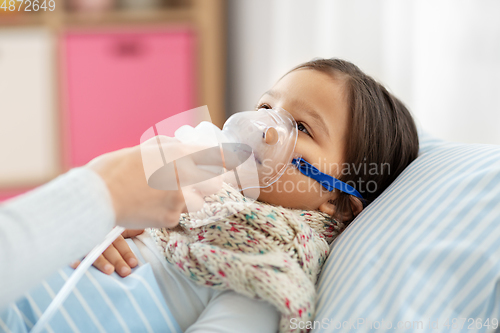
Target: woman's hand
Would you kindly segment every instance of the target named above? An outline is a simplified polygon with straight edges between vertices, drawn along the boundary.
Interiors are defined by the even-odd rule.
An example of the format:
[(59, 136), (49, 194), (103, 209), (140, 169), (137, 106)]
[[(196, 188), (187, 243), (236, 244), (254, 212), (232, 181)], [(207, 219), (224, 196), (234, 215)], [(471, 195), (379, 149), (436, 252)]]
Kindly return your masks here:
[[(109, 191), (115, 214), (117, 225), (127, 228), (135, 229), (147, 227), (162, 227), (173, 228), (178, 224), (180, 213), (188, 211), (188, 206), (199, 207), (204, 203), (203, 196), (215, 193), (221, 189), (222, 183), (218, 173), (210, 172), (198, 167), (200, 165), (207, 165), (218, 166), (222, 172), (223, 166), (220, 148), (205, 150), (210, 147), (183, 144), (177, 139), (164, 136), (158, 136), (150, 139), (137, 146), (101, 155), (90, 162), (85, 166), (97, 173), (104, 181)], [(159, 176), (158, 183), (164, 186), (160, 189), (153, 188), (148, 185), (148, 180), (155, 171), (161, 170), (165, 167), (167, 171), (165, 177)], [(225, 156), (226, 165), (231, 159), (232, 155), (229, 151)], [(171, 171), (166, 165), (172, 165)], [(182, 188), (177, 188), (180, 183)]]
[[(131, 272), (131, 268), (136, 267), (138, 263), (137, 259), (125, 240), (125, 238), (129, 238), (134, 237), (142, 233), (145, 230), (133, 230), (127, 229), (113, 242), (93, 264), (98, 269), (104, 273), (109, 275), (116, 271), (122, 277), (128, 276)], [(78, 267), (81, 261), (77, 261), (71, 265), (72, 269)]]

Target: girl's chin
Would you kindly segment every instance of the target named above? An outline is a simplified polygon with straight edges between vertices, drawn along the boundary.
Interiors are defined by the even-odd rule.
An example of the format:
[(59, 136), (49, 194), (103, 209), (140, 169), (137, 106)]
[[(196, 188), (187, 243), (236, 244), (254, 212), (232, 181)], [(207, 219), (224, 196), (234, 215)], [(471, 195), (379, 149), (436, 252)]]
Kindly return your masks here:
[(302, 209), (311, 209), (310, 204), (308, 204), (308, 200), (302, 195), (296, 193), (275, 191), (264, 192), (262, 188), (260, 194), (257, 200), (265, 203), (282, 206), (287, 208)]
[(257, 200), (270, 204), (283, 206), (289, 208), (312, 210), (317, 210), (321, 204), (331, 196), (331, 193), (323, 190), (320, 184), (307, 178), (308, 179), (292, 179), (284, 176), (281, 178), (289, 178), (287, 179), (280, 179), (269, 187), (260, 189), (260, 193)]

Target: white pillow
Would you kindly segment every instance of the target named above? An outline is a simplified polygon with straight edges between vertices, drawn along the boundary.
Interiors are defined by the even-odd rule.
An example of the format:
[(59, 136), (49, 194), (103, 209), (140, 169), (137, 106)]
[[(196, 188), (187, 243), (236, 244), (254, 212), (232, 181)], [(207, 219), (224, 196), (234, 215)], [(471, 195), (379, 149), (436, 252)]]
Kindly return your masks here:
[(393, 331), (440, 332), (451, 330), (455, 332), (493, 332), (497, 328), (500, 315), (500, 146), (488, 145), (448, 143), (422, 134), (419, 156), (388, 189), (357, 218), (332, 245), (332, 250), (318, 282), (318, 293), (316, 322), (308, 325), (316, 328), (315, 332), (341, 331)]

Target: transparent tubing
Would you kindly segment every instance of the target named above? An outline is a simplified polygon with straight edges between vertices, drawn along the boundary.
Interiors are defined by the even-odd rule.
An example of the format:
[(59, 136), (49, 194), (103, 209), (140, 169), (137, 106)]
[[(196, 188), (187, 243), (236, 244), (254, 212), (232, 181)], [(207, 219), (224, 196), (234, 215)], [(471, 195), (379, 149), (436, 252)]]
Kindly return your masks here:
[(103, 242), (95, 247), (84, 259), (61, 289), (37, 322), (32, 329), (30, 333), (40, 333), (69, 295), (82, 277), (88, 269), (95, 261), (114, 240), (124, 232), (125, 228), (116, 225), (108, 234)]
[[(232, 142), (237, 144), (227, 146), (234, 154), (241, 146), (251, 148), (251, 152), (243, 156), (252, 156), (256, 163), (244, 163), (237, 168), (240, 181), (247, 177), (250, 181), (244, 181), (245, 185), (240, 190), (256, 187), (262, 188), (270, 186), (279, 179), (290, 165), (293, 158), (301, 157), (294, 152), (298, 134), (297, 124), (292, 116), (285, 109), (278, 108), (274, 109), (261, 109), (257, 111), (249, 111), (236, 113), (227, 120), (217, 143)], [(116, 238), (124, 232), (124, 228), (117, 226), (106, 236), (104, 241), (93, 249), (81, 263), (61, 289), (32, 329), (30, 333), (40, 333), (45, 326), (64, 302), (78, 282), (93, 263)], [(196, 128), (183, 128), (188, 131), (185, 137), (196, 140), (201, 138), (206, 133), (202, 133), (200, 138), (196, 137)], [(213, 124), (206, 123), (202, 127), (210, 126), (209, 131), (214, 131)], [(200, 127), (199, 132), (204, 132)], [(265, 173), (266, 169), (270, 172)]]

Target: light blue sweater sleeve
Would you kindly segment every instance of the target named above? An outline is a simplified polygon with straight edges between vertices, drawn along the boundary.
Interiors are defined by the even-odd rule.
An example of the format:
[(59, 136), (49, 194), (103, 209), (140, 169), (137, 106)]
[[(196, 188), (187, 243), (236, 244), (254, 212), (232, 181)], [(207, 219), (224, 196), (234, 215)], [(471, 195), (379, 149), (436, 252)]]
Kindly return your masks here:
[(109, 192), (103, 180), (94, 172), (85, 168), (77, 168), (26, 194), (0, 205), (0, 310), (62, 266), (82, 257), (101, 241), (114, 225), (115, 217)]

